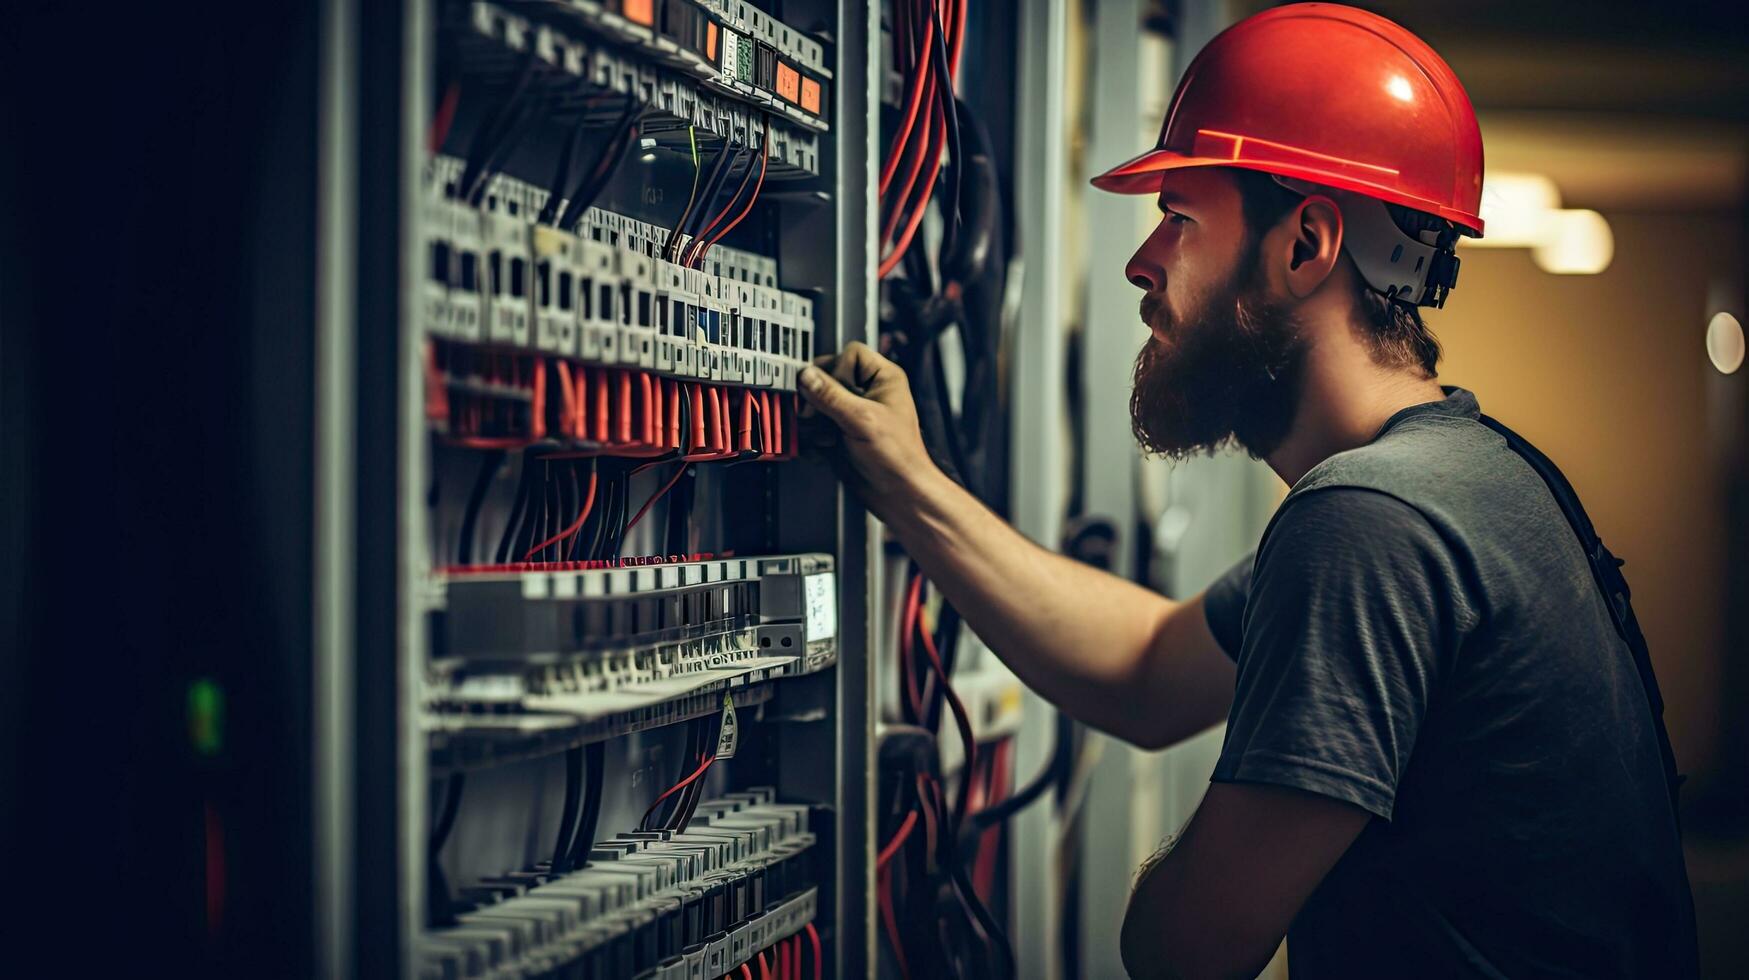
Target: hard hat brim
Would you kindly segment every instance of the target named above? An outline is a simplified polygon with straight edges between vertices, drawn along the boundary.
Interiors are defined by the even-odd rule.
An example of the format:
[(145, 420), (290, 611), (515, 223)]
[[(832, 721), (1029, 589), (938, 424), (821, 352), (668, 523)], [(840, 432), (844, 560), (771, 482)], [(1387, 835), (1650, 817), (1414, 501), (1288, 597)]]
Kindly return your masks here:
[(1126, 195), (1153, 195), (1159, 192), (1162, 174), (1179, 169), (1220, 166), (1254, 170), (1318, 183), (1374, 197), (1445, 218), (1473, 237), (1481, 237), (1484, 225), (1479, 216), (1405, 194), (1395, 188), (1354, 178), (1351, 174), (1337, 173), (1319, 168), (1274, 161), (1252, 161), (1225, 156), (1219, 157), (1184, 154), (1170, 149), (1157, 148), (1141, 154), (1091, 179), (1090, 183), (1099, 190)]

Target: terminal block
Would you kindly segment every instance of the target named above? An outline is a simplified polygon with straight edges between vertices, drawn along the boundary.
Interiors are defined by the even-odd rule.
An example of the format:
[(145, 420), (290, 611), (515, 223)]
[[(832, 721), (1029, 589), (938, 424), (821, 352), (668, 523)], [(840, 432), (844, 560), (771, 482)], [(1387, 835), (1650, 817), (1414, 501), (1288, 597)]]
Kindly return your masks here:
[(797, 373), (816, 353), (813, 299), (778, 288), (775, 263), (768, 258), (720, 246), (710, 249), (696, 268), (668, 261), (670, 230), (594, 207), (584, 213), (574, 234), (533, 220), (545, 204), (548, 192), (506, 176), (493, 176), (478, 208), (457, 201), (455, 188), (464, 164), (454, 157), (440, 157), (432, 163), (426, 195), (429, 264), (423, 285), (425, 330), (429, 335), (512, 350), (534, 351), (591, 363), (645, 368), (674, 377), (793, 392)]
[(802, 555), (765, 558), (725, 559), (572, 570), (500, 570), (496, 565), (453, 570), (438, 583), (443, 592), (435, 707), (454, 730), (479, 717), (488, 729), (502, 729), (508, 716), (564, 717), (576, 723), (607, 723), (688, 697), (816, 671), (836, 662), (835, 573), (830, 555)]
[[(769, 131), (770, 180), (805, 178), (820, 175), (820, 135), (828, 128), (824, 116), (829, 78), (824, 66), (812, 69), (799, 57), (780, 56), (776, 47), (720, 25), (717, 53), (707, 66), (658, 45), (650, 29), (611, 12), (606, 4), (528, 3), (510, 9), (488, 2), (469, 3), (466, 23), (453, 26), (464, 58), (482, 72), (514, 72), (515, 66), (530, 57), (547, 71), (589, 83), (601, 92), (630, 96), (643, 106), (642, 133), (686, 145), (688, 128), (743, 145), (763, 144), (762, 133)], [(818, 42), (780, 25), (798, 51), (800, 42), (818, 46)], [(734, 62), (727, 65), (730, 33), (736, 34)], [(763, 24), (775, 24), (766, 14), (750, 8)], [(752, 63), (743, 69), (742, 53), (750, 54)], [(818, 98), (819, 112), (806, 110)]]
[(455, 914), (452, 926), (428, 930), (419, 940), (420, 977), (451, 979), (535, 975), (560, 970), (587, 978), (649, 977), (664, 980), (720, 977), (808, 927), (816, 917), (819, 876), (810, 807), (778, 803), (771, 788), (760, 788), (700, 803), (685, 831), (624, 834), (592, 843), (586, 868), (556, 875), (543, 865), (484, 881), (462, 892), (471, 900)]
[(798, 124), (822, 131), (828, 129), (829, 86), (832, 74), (827, 65), (827, 52), (820, 40), (787, 25), (744, 0), (553, 0), (525, 8), (532, 14), (553, 15), (558, 22), (577, 24), (688, 74), (715, 90), (785, 114)]

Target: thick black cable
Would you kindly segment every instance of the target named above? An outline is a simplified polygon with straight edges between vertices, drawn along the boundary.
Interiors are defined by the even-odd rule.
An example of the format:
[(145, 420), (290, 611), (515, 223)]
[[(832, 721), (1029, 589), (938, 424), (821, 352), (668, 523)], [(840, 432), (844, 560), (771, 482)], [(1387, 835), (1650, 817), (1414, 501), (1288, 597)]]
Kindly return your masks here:
[(587, 774), (586, 778), (582, 813), (567, 861), (567, 870), (573, 870), (586, 867), (596, 837), (603, 801), (605, 758), (605, 743), (597, 741), (584, 747)]
[(932, 54), (938, 79), (937, 91), (946, 122), (948, 161), (939, 179), (943, 182), (943, 195), (936, 200), (943, 222), (942, 254), (952, 253), (960, 228), (959, 206), (962, 190), (961, 184), (964, 167), (956, 99), (949, 69), (947, 49), (938, 6), (931, 4), (931, 15), (935, 20), (934, 40)]
[(444, 800), (430, 835), (428, 853), (435, 858), (447, 841), (455, 823), (465, 783), (465, 774), (458, 772), (450, 776), (446, 783)]
[(479, 469), (467, 499), (460, 531), (460, 539), (457, 555), (458, 565), (471, 565), (474, 540), (480, 512), (493, 479), (503, 462), (505, 454), (503, 450), (488, 450), (482, 454)]
[(589, 111), (586, 103), (560, 152), (547, 199), (537, 217), (539, 223), (553, 225), (560, 212), (560, 204), (571, 184), (573, 163), (588, 124)]
[(1057, 711), (1055, 742), (1051, 755), (1033, 779), (1001, 802), (984, 808), (972, 814), (966, 829), (961, 835), (962, 852), (969, 848), (983, 832), (1005, 821), (1034, 803), (1049, 789), (1061, 783), (1064, 772), (1073, 762), (1073, 721), (1067, 714)]
[(438, 815), (433, 822), (427, 849), (427, 888), (426, 919), (429, 926), (444, 926), (454, 924), (453, 898), (447, 878), (441, 866), (440, 853), (454, 826), (465, 781), (464, 773), (456, 772), (446, 782), (444, 799)]
[(572, 841), (577, 829), (576, 822), (578, 816), (583, 777), (583, 750), (579, 747), (567, 750), (565, 759), (566, 769), (566, 784), (564, 802), (550, 866), (552, 873), (562, 873), (572, 847)]
[[(692, 820), (704, 792), (704, 785), (709, 775), (708, 769), (688, 788), (692, 790), (684, 814), (679, 821), (678, 830), (685, 831)], [(701, 748), (701, 753), (708, 753), (714, 757), (722, 732), (722, 714), (718, 713), (714, 730), (707, 728), (712, 733)]]
[(476, 129), (466, 157), (461, 180), (458, 186), (458, 195), (463, 201), (467, 199), (480, 170), (493, 151), (509, 117), (519, 107), (522, 97), (533, 79), (538, 62), (535, 52), (531, 49), (525, 59), (521, 69), (505, 97), (498, 102)]
[(556, 225), (568, 230), (575, 227), (617, 169), (631, 143), (635, 141), (638, 131), (639, 103), (635, 97), (628, 97), (626, 106), (613, 128), (613, 136), (606, 140), (599, 156), (569, 197), (569, 202)]
[(530, 491), (531, 471), (530, 460), (524, 452), (520, 457), (518, 485), (513, 498), (512, 509), (508, 516), (495, 553), (495, 562), (500, 565), (508, 563), (511, 548), (519, 536), (518, 530), (528, 505), (528, 496)]
[(476, 206), (484, 197), (492, 175), (500, 171), (524, 139), (545, 117), (544, 98), (539, 94), (525, 93), (510, 120), (482, 163), (480, 169), (466, 185), (467, 193), (464, 200)]
[[(539, 477), (530, 476), (529, 504), (512, 549), (513, 561), (521, 561), (539, 537), (546, 521), (548, 504), (547, 495), (549, 484), (546, 464), (541, 463)], [(533, 470), (539, 461), (525, 451), (524, 467)]]

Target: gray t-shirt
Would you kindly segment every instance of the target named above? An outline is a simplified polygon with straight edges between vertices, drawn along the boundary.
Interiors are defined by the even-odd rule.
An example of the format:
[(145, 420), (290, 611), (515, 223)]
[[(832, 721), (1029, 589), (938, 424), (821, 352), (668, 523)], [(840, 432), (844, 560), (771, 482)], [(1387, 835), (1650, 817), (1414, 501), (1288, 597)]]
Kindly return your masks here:
[(1290, 971), (1296, 980), (1356, 976), (1685, 977), (1698, 972), (1693, 908), (1652, 718), (1630, 653), (1615, 632), (1576, 537), (1539, 476), (1478, 419), (1478, 403), (1468, 391), (1449, 389), (1445, 400), (1400, 411), (1368, 445), (1326, 459), (1294, 485), (1255, 552), (1208, 589), (1205, 606), (1211, 630), (1238, 665), (1235, 697), (1214, 781), (1280, 785), (1351, 803), (1375, 816), (1309, 900), (1288, 932)]

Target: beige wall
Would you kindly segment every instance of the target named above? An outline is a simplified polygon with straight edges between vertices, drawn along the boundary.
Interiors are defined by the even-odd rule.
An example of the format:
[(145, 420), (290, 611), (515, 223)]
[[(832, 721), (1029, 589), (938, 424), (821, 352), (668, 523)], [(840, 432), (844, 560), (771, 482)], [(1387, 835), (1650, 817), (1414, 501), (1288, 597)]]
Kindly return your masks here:
[(1628, 562), (1626, 569), (1667, 702), (1667, 718), (1676, 752), (1687, 772), (1705, 770), (1716, 749), (1720, 707), (1717, 696), (1722, 641), (1723, 493), (1710, 441), (1705, 393), (1711, 369), (1702, 346), (1709, 283), (1741, 267), (1736, 218), (1731, 214), (1609, 213), (1617, 250), (1610, 268), (1596, 276), (1555, 276), (1540, 271), (1525, 250), (1463, 249), (1460, 281), (1447, 308), (1429, 317), (1446, 350), (1441, 381), (1475, 390), (1484, 410), (1521, 432), (1557, 462), (1578, 490), (1607, 545)]

